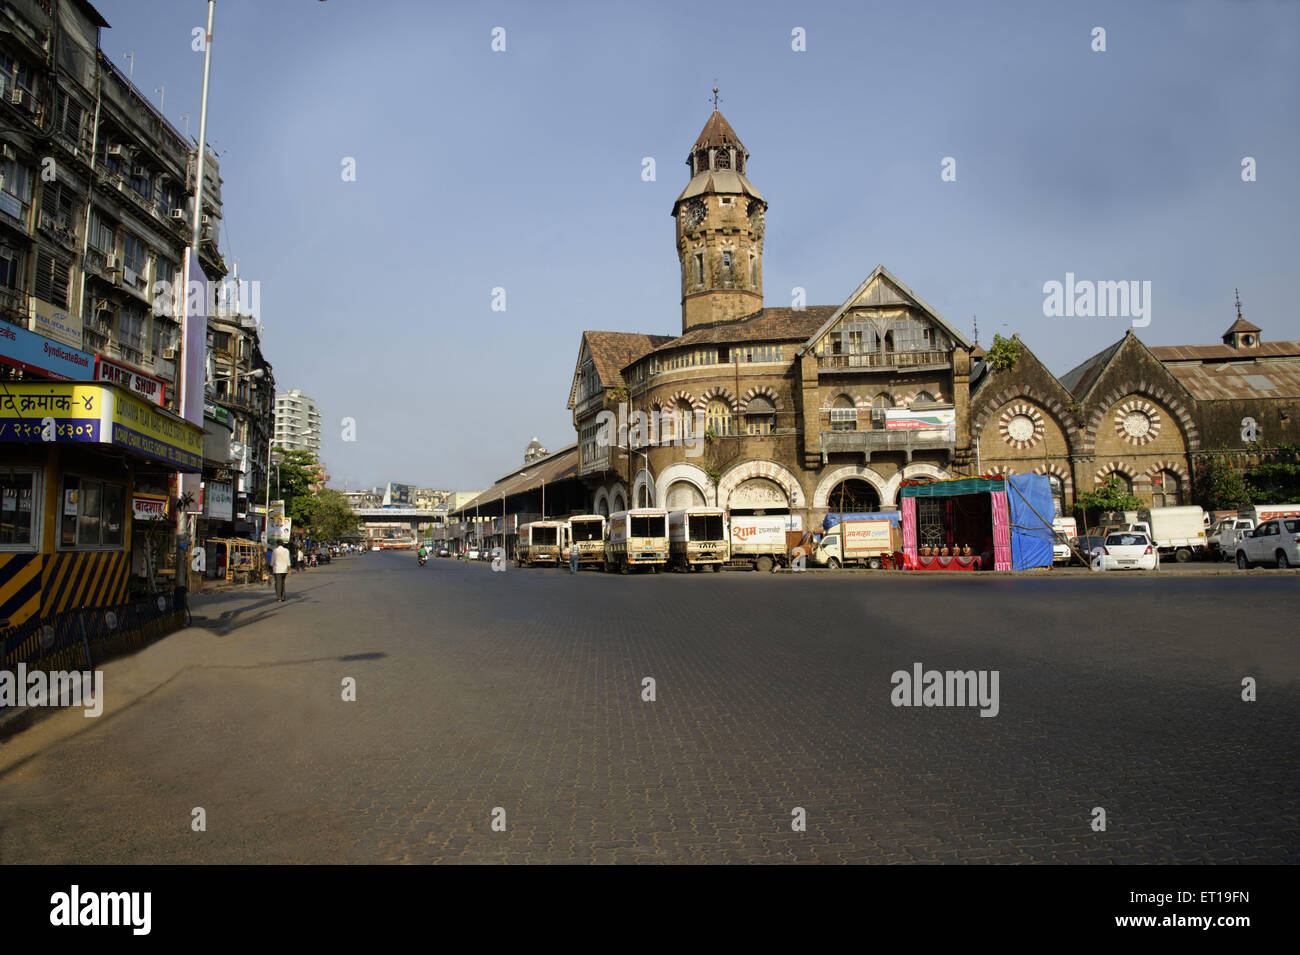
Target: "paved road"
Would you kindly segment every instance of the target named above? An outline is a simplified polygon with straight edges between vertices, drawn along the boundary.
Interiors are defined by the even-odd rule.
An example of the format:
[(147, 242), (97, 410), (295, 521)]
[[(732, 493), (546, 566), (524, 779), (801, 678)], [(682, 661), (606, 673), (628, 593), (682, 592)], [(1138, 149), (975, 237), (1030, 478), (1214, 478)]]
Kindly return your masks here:
[[(982, 578), (851, 574), (622, 577), (435, 561), (422, 570), (411, 555), (380, 552), (291, 577), (289, 602), (277, 606), (267, 589), (199, 598), (194, 627), (105, 668), (108, 708), (98, 720), (60, 711), (0, 746), (0, 862), (1051, 862), (1299, 862), (1300, 662), (1296, 575), (1265, 571), (1218, 577)], [(923, 668), (999, 671), (999, 714), (985, 719), (972, 707), (893, 707), (891, 674)], [(1258, 680), (1258, 703), (1240, 701), (1242, 678)], [(1106, 832), (1091, 830), (1093, 807), (1107, 810)], [(191, 831), (193, 808), (206, 810), (206, 832)], [(642, 678), (656, 680), (656, 701), (642, 701)], [(345, 677), (356, 679), (357, 701), (341, 700)], [(807, 831), (792, 831), (794, 807), (806, 810)], [(492, 830), (493, 808), (505, 809), (505, 831)]]

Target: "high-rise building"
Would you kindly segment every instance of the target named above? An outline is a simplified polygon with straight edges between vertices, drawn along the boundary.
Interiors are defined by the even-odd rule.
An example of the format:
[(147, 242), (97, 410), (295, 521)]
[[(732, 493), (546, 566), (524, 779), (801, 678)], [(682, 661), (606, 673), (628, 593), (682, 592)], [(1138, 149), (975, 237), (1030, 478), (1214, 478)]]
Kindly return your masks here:
[(297, 388), (277, 395), (275, 401), (275, 423), (274, 442), (276, 446), (289, 450), (309, 451), (319, 458), (320, 450), (321, 417), (314, 401)]

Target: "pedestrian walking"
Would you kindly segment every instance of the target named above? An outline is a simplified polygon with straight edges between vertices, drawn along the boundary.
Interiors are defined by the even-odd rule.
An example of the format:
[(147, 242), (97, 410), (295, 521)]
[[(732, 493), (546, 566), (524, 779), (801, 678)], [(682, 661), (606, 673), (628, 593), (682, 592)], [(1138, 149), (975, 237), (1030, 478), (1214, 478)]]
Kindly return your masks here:
[(274, 575), (272, 571), (273, 561), (273, 548), (268, 546), (265, 554), (266, 562), (267, 585), (272, 586)]
[(297, 549), (297, 562), (300, 568), (306, 569), (307, 564), (307, 558), (304, 550), (303, 550), (301, 546)]
[(570, 544), (570, 553), (569, 557), (570, 573), (576, 575), (578, 571), (579, 561), (579, 552), (575, 542)]
[(285, 585), (291, 562), (289, 551), (282, 542), (273, 551), (272, 571), (274, 575), (277, 598), (277, 602), (283, 602), (285, 598)]

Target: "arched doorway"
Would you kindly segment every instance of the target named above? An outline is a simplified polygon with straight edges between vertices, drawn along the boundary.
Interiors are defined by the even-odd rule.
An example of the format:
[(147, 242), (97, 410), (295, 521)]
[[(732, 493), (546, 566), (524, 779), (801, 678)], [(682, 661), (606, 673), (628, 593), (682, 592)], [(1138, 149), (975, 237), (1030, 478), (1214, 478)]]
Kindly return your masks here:
[(879, 511), (881, 504), (879, 493), (871, 483), (861, 478), (850, 478), (839, 483), (832, 488), (827, 497), (827, 508), (835, 511), (849, 513)]
[(727, 505), (733, 514), (747, 515), (770, 514), (788, 514), (790, 505), (786, 493), (782, 487), (774, 481), (760, 477), (754, 477), (741, 482), (729, 495)]
[(665, 500), (667, 509), (674, 510), (697, 506), (703, 506), (706, 502), (703, 493), (694, 485), (686, 481), (676, 481), (669, 488)]

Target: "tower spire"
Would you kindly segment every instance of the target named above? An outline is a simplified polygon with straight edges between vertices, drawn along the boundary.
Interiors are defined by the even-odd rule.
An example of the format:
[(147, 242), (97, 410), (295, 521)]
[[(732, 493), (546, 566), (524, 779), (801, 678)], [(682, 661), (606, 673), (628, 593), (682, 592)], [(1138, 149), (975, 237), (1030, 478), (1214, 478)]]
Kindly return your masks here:
[(1238, 320), (1242, 319), (1241, 306), (1238, 289), (1234, 288), (1235, 303), (1236, 307), (1237, 317)]

